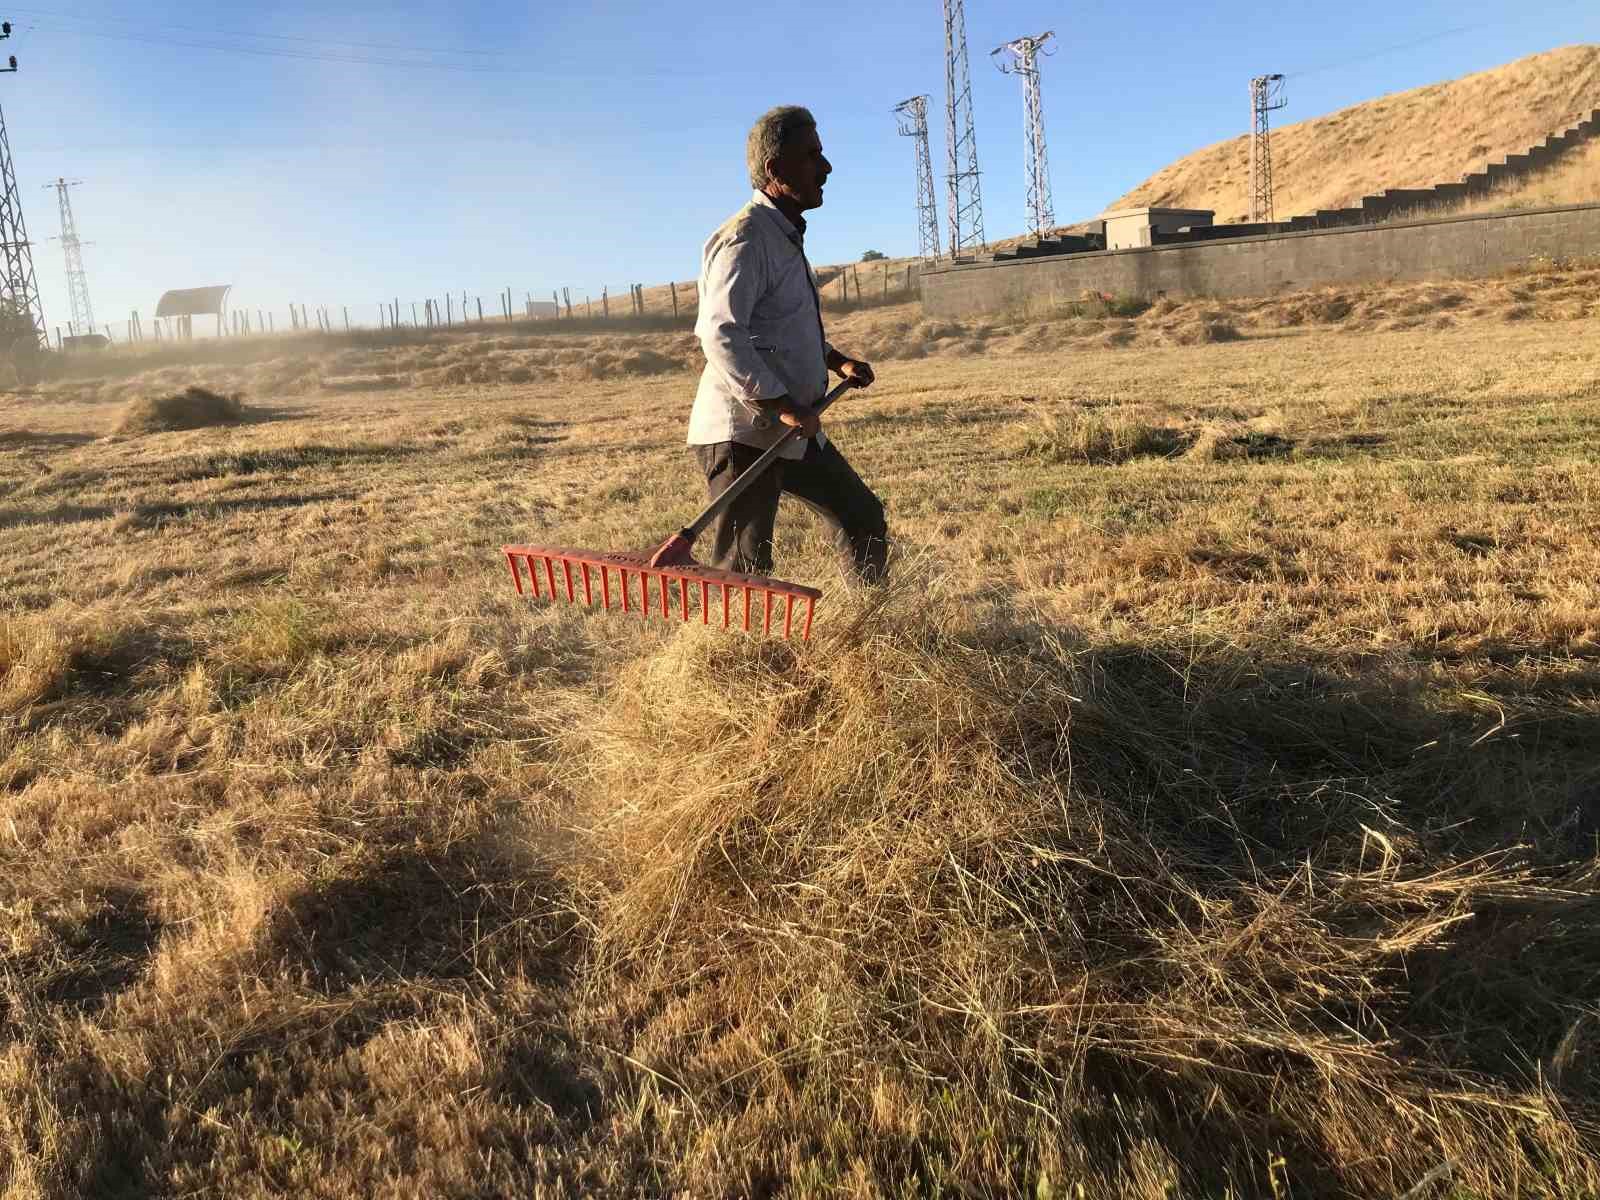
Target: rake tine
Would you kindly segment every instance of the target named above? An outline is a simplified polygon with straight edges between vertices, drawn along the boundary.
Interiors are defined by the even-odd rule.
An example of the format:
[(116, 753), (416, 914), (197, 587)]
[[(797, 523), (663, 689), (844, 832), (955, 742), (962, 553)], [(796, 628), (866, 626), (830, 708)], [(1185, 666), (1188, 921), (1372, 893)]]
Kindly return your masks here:
[[(712, 625), (712, 587), (721, 590), (721, 627), (732, 630), (736, 616), (744, 633), (775, 637), (780, 616), (782, 637), (787, 641), (796, 635), (798, 600), (806, 600), (802, 637), (809, 641), (819, 594), (815, 589), (754, 575), (744, 575), (697, 564), (690, 558), (673, 558), (660, 551), (661, 565), (641, 554), (580, 550), (554, 546), (510, 545), (501, 548), (518, 595), (554, 601), (563, 596), (568, 603), (613, 610), (618, 604), (625, 615), (636, 610), (646, 624), (658, 602), (661, 619), (689, 624), (695, 619), (691, 595), (697, 584), (701, 625)], [(631, 575), (639, 577), (638, 594), (631, 595)], [(734, 591), (743, 592), (742, 605), (735, 612)], [(599, 572), (599, 588), (595, 586), (595, 571)]]

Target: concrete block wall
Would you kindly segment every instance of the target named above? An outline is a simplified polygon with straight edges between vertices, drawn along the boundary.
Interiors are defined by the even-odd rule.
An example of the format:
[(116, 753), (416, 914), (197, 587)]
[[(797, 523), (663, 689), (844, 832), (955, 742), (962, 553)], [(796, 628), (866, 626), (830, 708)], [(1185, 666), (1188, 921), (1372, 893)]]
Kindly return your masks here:
[(932, 317), (961, 318), (1006, 311), (1046, 311), (1094, 292), (1153, 299), (1160, 295), (1230, 297), (1261, 296), (1328, 285), (1481, 276), (1523, 265), (1538, 255), (1554, 258), (1600, 256), (1600, 204), (1312, 230), (1246, 238), (929, 268), (920, 277), (924, 311)]

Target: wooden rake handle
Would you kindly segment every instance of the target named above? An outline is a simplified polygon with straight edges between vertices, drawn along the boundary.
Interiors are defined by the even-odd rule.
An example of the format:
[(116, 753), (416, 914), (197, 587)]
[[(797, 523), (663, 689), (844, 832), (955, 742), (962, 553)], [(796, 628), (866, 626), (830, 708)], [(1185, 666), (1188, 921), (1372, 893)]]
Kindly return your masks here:
[[(783, 450), (802, 430), (792, 426), (753, 463), (736, 477), (732, 484), (706, 507), (692, 522), (681, 530), (678, 536), (691, 543), (725, 510), (731, 506), (781, 454)], [(847, 391), (860, 385), (852, 378), (846, 378), (811, 407), (819, 416)]]

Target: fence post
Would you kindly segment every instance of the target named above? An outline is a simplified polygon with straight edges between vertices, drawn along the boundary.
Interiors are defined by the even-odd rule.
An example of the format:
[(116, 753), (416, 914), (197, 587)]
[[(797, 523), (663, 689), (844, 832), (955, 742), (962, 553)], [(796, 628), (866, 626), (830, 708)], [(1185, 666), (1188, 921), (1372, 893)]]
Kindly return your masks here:
[(603, 318), (609, 319), (608, 291), (605, 285), (603, 285), (602, 297), (603, 313)]
[(888, 293), (889, 268), (887, 262), (885, 262), (882, 269), (883, 273), (882, 287), (882, 298), (886, 302)]
[(570, 293), (568, 288), (562, 287), (562, 296), (565, 303), (566, 315), (569, 320), (572, 316), (572, 304), (570, 298)]
[(446, 296), (446, 323), (447, 327), (453, 325), (453, 303), (452, 296), (447, 291)]
[(592, 320), (592, 298), (586, 295), (585, 297), (586, 315), (588, 319)]
[(476, 298), (477, 315), (479, 323), (483, 323), (484, 317), (481, 296)]
[(673, 309), (673, 315), (675, 320), (679, 317), (679, 308), (675, 282), (669, 284)]

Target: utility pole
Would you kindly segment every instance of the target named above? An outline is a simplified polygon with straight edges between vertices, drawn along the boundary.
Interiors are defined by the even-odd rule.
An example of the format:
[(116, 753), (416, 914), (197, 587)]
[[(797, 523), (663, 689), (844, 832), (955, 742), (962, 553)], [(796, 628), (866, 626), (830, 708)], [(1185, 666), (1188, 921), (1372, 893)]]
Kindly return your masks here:
[[(1018, 38), (995, 49), (990, 53), (1001, 73), (1018, 75), (1022, 79), (1024, 98), (1026, 189), (1028, 214), (1033, 230), (1042, 239), (1055, 224), (1040, 92), (1040, 76), (1037, 64), (1037, 54), (1054, 35), (1052, 30), (1038, 35)], [(1009, 59), (998, 59), (1002, 55), (1009, 55)]]
[(1271, 161), (1269, 113), (1285, 107), (1287, 103), (1284, 93), (1284, 77), (1281, 73), (1254, 77), (1250, 82), (1251, 108), (1250, 223), (1273, 222), (1274, 216), (1272, 165)]
[(917, 185), (917, 200), (916, 204), (919, 238), (919, 255), (926, 260), (935, 260), (941, 255), (937, 207), (932, 171), (927, 118), (928, 95), (919, 95), (903, 101), (892, 110), (896, 114), (899, 134), (914, 139)]
[[(0, 111), (0, 249), (3, 253), (3, 273), (0, 277), (0, 318), (9, 328), (2, 331), (9, 343), (13, 327), (20, 331), (24, 322), (31, 326), (34, 343), (40, 349), (49, 349), (49, 334), (46, 326), (19, 194), (3, 115)], [(13, 73), (17, 71), (16, 57), (11, 55), (0, 73)], [(11, 24), (0, 21), (0, 41), (11, 37)]]
[(986, 243), (984, 232), (964, 16), (964, 0), (943, 0), (946, 54), (947, 215), (950, 230), (949, 247), (950, 257), (955, 260), (965, 252), (982, 249)]
[(56, 183), (44, 185), (57, 191), (60, 211), (61, 233), (59, 238), (64, 251), (71, 314), (71, 327), (74, 333), (94, 332), (95, 326), (81, 250), (82, 244), (77, 233), (69, 195), (69, 188), (82, 184), (79, 180), (69, 181), (59, 177)]

